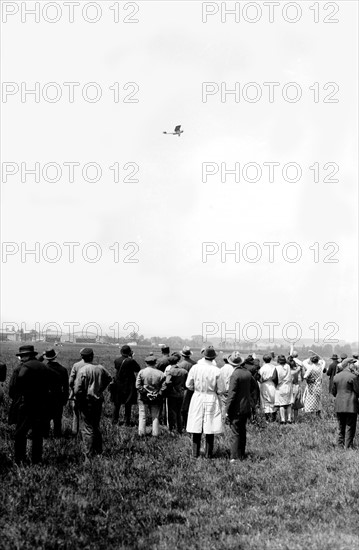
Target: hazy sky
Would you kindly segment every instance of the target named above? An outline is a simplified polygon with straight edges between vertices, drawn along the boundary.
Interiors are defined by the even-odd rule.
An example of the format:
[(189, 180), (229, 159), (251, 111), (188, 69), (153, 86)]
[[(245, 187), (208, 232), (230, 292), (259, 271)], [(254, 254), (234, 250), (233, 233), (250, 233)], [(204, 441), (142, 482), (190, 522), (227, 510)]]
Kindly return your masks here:
[[(312, 324), (319, 323), (320, 339), (330, 335), (332, 322), (339, 326), (335, 338), (357, 341), (357, 249), (357, 2), (340, 2), (339, 23), (322, 23), (323, 17), (331, 15), (320, 4), (319, 23), (313, 23), (314, 12), (302, 1), (302, 18), (296, 23), (287, 23), (282, 16), (283, 1), (271, 24), (263, 2), (256, 2), (264, 10), (258, 23), (235, 22), (233, 17), (222, 23), (219, 12), (202, 22), (202, 2), (143, 2), (126, 8), (119, 2), (120, 23), (114, 23), (113, 2), (100, 2), (103, 17), (96, 23), (86, 22), (80, 12), (86, 2), (81, 2), (73, 23), (68, 23), (68, 8), (58, 1), (60, 21), (35, 23), (30, 15), (22, 24), (20, 11), (2, 24), (2, 81), (18, 83), (19, 91), (2, 104), (2, 162), (16, 163), (20, 170), (2, 183), (2, 237), (7, 251), (20, 251), (2, 260), (2, 320), (32, 323), (96, 322), (106, 327), (135, 321), (143, 335), (201, 335), (203, 323), (259, 323), (266, 337), (264, 322), (280, 322), (276, 338), (288, 321), (300, 324), (305, 338), (313, 336)], [(223, 183), (219, 172), (202, 181), (202, 163), (234, 168), (235, 164), (257, 163), (263, 170), (260, 181), (236, 181), (232, 175)], [(238, 81), (242, 89), (238, 102), (229, 94), (222, 103), (220, 91), (202, 101), (202, 82), (224, 83), (231, 90)], [(60, 182), (45, 181), (55, 176), (53, 167), (36, 183), (32, 174), (21, 176), (20, 162), (28, 168), (55, 162), (63, 169)], [(297, 182), (282, 180), (282, 166), (290, 162), (300, 165), (303, 177)], [(103, 175), (96, 184), (84, 180), (81, 171), (86, 163), (98, 163)], [(84, 100), (81, 93), (88, 82), (95, 82), (103, 94), (100, 100), (92, 103)], [(221, 263), (220, 245), (233, 249), (237, 241), (242, 249), (239, 262), (230, 254)], [(30, 95), (21, 102), (21, 81), (30, 89), (40, 82), (40, 102)], [(282, 249), (290, 256), (296, 252), (286, 244), (295, 241), (303, 254), (296, 264), (283, 260)], [(283, 100), (282, 92), (293, 98), (294, 88), (283, 88), (288, 82), (296, 82), (303, 96), (295, 103)], [(217, 243), (219, 252), (202, 261), (203, 242)], [(40, 242), (39, 264), (31, 254), (21, 259), (21, 246), (33, 249)], [(123, 250), (125, 243), (136, 243), (138, 263), (123, 263), (136, 246)], [(281, 163), (271, 184), (268, 177), (268, 161)], [(330, 176), (334, 164), (339, 165), (338, 182), (323, 182), (324, 176)], [(256, 88), (242, 88), (251, 81), (263, 93), (259, 102), (250, 102)], [(125, 163), (136, 163), (138, 182), (123, 182), (133, 169)], [(70, 183), (65, 163), (76, 162), (75, 181)], [(69, 103), (66, 82), (76, 82), (74, 103)], [(182, 124), (183, 136), (162, 135), (164, 130), (172, 131), (176, 124)], [(94, 264), (83, 259), (82, 251), (92, 257), (101, 250), (102, 257)], [(267, 82), (276, 82), (274, 101), (269, 103)], [(276, 242), (274, 261), (269, 263), (267, 242)], [(79, 243), (71, 264), (67, 243)], [(113, 163), (119, 163), (120, 181), (114, 183)], [(249, 260), (257, 250), (263, 252), (260, 260), (252, 264)], [(47, 258), (63, 254), (56, 264), (44, 260), (42, 251)], [(115, 263), (112, 245), (118, 242), (119, 261)], [(114, 101), (113, 83), (118, 82), (119, 102)], [(43, 98), (51, 98), (60, 90), (63, 97), (53, 103)], [(320, 167), (319, 182), (314, 182), (314, 163)], [(313, 84), (318, 82), (319, 102), (315, 103)], [(137, 103), (122, 102), (133, 91)], [(338, 263), (322, 262), (331, 252)], [(319, 251), (319, 262), (314, 261), (313, 243)], [(323, 103), (325, 97), (339, 99), (338, 103)], [(94, 18), (96, 9), (89, 7), (86, 16)], [(58, 83), (57, 88), (43, 88), (49, 82)], [(123, 23), (126, 15), (139, 23)], [(88, 95), (94, 98), (95, 87), (88, 87)], [(56, 13), (49, 10), (44, 17), (55, 18)], [(85, 246), (92, 241), (98, 244), (96, 249)], [(245, 245), (256, 242), (256, 250)], [(57, 242), (57, 249), (45, 245)], [(89, 167), (88, 180), (95, 172)]]

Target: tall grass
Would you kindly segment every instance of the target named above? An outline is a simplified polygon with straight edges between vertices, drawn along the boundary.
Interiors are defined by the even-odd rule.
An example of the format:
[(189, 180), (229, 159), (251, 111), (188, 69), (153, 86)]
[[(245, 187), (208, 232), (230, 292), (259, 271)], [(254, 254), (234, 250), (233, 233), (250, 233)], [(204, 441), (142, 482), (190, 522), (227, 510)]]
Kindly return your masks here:
[[(65, 436), (62, 440), (48, 439), (44, 445), (44, 461), (42, 465), (17, 467), (13, 463), (13, 428), (6, 424), (7, 398), (0, 414), (1, 460), (0, 533), (0, 548), (6, 549), (161, 549), (202, 549), (297, 550), (307, 548), (311, 550), (355, 550), (359, 548), (359, 450), (343, 451), (335, 446), (336, 424), (333, 412), (333, 399), (328, 393), (325, 379), (323, 420), (301, 414), (297, 425), (265, 424), (263, 418), (248, 427), (248, 461), (229, 464), (230, 431), (227, 426), (224, 435), (216, 438), (214, 460), (191, 459), (191, 440), (188, 434), (172, 437), (164, 427), (159, 438), (138, 439), (136, 428), (113, 427), (111, 423), (111, 406), (107, 395), (102, 424), (105, 452), (86, 468), (83, 463), (80, 442), (70, 436), (70, 410), (66, 409), (64, 422)], [(68, 367), (77, 360), (79, 347), (69, 346), (60, 350), (59, 361)], [(96, 347), (99, 361), (111, 370), (115, 353), (113, 347)], [(6, 361), (10, 372), (16, 363), (14, 345), (5, 344), (2, 359)], [(137, 350), (141, 362), (148, 350)]]

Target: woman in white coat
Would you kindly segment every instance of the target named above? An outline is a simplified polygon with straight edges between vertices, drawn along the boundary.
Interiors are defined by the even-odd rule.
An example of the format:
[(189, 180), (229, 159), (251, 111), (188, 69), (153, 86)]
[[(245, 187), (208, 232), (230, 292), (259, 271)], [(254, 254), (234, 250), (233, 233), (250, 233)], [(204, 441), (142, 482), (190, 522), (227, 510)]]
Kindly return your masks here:
[(186, 383), (186, 387), (194, 392), (191, 400), (188, 415), (186, 431), (193, 434), (193, 457), (199, 458), (202, 432), (206, 435), (206, 439), (205, 458), (212, 458), (214, 442), (214, 435), (223, 433), (223, 425), (219, 395), (225, 392), (224, 382), (220, 376), (220, 369), (212, 363), (217, 355), (212, 345), (204, 350), (204, 357), (193, 366), (189, 372)]

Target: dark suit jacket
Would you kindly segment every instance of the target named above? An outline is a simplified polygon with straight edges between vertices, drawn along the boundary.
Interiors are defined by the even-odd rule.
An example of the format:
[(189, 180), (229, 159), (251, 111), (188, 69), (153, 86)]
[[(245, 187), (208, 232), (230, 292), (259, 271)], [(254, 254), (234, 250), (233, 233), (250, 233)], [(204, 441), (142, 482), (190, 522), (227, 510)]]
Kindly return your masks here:
[(137, 402), (136, 378), (139, 371), (140, 371), (140, 367), (136, 361), (130, 357), (121, 356), (114, 361), (116, 372), (115, 378), (116, 390), (113, 395), (116, 404), (136, 404)]
[(336, 396), (335, 405), (335, 413), (358, 413), (359, 409), (358, 401), (359, 393), (359, 377), (355, 375), (347, 369), (346, 369), (335, 375), (333, 381), (332, 394)]
[(249, 371), (244, 367), (240, 366), (235, 368), (232, 375), (231, 375), (227, 400), (226, 407), (226, 411), (230, 420), (235, 418), (241, 414), (250, 414), (251, 410), (251, 394), (257, 391), (257, 383)]
[(50, 396), (50, 400), (53, 399), (58, 402), (64, 405), (66, 404), (68, 399), (69, 393), (69, 377), (68, 372), (66, 368), (56, 361), (49, 361), (46, 366), (58, 375), (58, 379), (56, 385), (52, 388)]
[(44, 364), (36, 359), (31, 359), (22, 363), (14, 369), (9, 385), (9, 396), (14, 400), (21, 398), (23, 404), (28, 412), (41, 411), (47, 408), (49, 393), (54, 386), (58, 383), (58, 375)]

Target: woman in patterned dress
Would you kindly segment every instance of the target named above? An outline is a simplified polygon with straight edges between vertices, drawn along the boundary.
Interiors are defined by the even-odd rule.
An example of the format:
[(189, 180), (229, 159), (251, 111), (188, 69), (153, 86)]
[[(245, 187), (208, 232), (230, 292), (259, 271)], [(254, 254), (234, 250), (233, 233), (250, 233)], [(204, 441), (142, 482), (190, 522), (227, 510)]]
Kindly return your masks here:
[(313, 356), (303, 361), (303, 363), (305, 370), (304, 379), (307, 383), (303, 396), (304, 406), (304, 412), (315, 412), (319, 418), (321, 415), (322, 385), (323, 371), (325, 367), (325, 361), (317, 356)]

